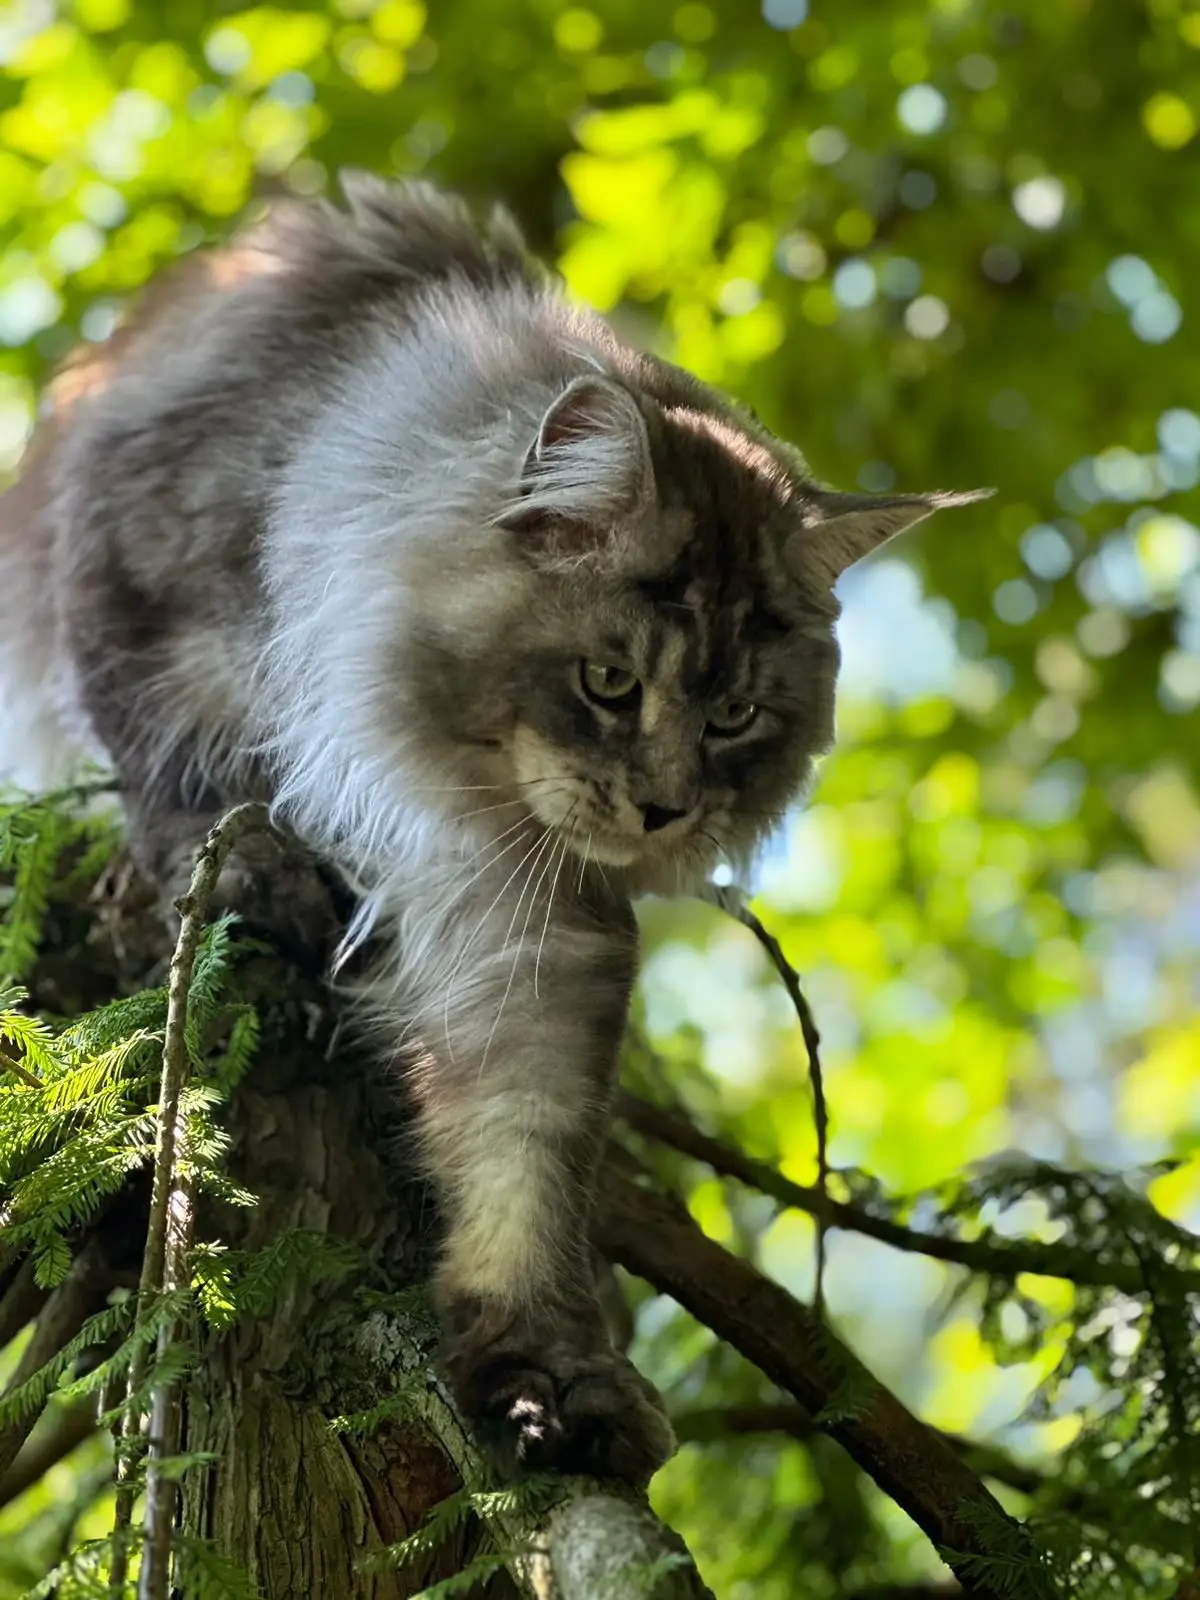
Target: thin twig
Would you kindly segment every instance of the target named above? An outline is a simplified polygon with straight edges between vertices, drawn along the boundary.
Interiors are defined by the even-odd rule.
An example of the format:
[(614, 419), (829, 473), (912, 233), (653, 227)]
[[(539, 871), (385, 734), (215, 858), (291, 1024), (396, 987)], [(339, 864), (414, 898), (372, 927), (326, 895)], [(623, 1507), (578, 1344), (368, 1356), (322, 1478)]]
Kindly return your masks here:
[[(998, 1238), (989, 1232), (970, 1240), (918, 1230), (820, 1193), (816, 1187), (798, 1184), (768, 1164), (699, 1129), (681, 1109), (659, 1107), (627, 1091), (619, 1091), (615, 1105), (616, 1115), (635, 1131), (705, 1163), (719, 1174), (733, 1178), (825, 1223), (826, 1227), (855, 1232), (905, 1252), (916, 1253), (983, 1274), (1010, 1280), (1023, 1273), (1054, 1277), (1082, 1285), (1114, 1288), (1129, 1294), (1145, 1293), (1147, 1285), (1139, 1267), (1108, 1261), (1052, 1242)], [(1173, 1282), (1192, 1292), (1200, 1291), (1200, 1273), (1170, 1267), (1161, 1269), (1170, 1272)]]
[(798, 1019), (808, 1059), (809, 1077), (812, 1091), (817, 1152), (817, 1191), (822, 1203), (821, 1212), (814, 1213), (816, 1254), (813, 1304), (819, 1314), (822, 1309), (828, 1221), (828, 1157), (829, 1119), (820, 1054), (820, 1035), (797, 972), (788, 961), (778, 940), (747, 905), (740, 891), (717, 890), (717, 903), (752, 933), (765, 951), (782, 982)]
[[(213, 828), (198, 855), (187, 893), (175, 904), (183, 920), (170, 967), (150, 1214), (138, 1296), (138, 1320), (143, 1326), (163, 1294), (180, 1281), (190, 1240), (191, 1205), (176, 1172), (181, 1131), (180, 1106), (188, 1075), (186, 1028), (190, 984), (211, 900), (224, 861), (241, 836), (269, 825), (267, 807), (253, 802), (230, 811)], [(156, 1466), (171, 1450), (172, 1427), (167, 1420), (178, 1399), (169, 1388), (154, 1391), (152, 1406), (160, 1430), (152, 1430), (146, 1501), (145, 1542), (139, 1581), (139, 1600), (167, 1600), (175, 1483)], [(150, 1359), (147, 1341), (138, 1342), (131, 1362), (128, 1391), (130, 1398), (122, 1423), (114, 1529), (114, 1550), (109, 1589), (112, 1600), (122, 1600), (126, 1584), (127, 1554), (134, 1497), (133, 1474), (143, 1421), (133, 1400), (145, 1378)], [(165, 1328), (159, 1333), (159, 1353), (176, 1331)]]
[(27, 1086), (39, 1089), (43, 1087), (41, 1080), (30, 1070), (10, 1056), (7, 1052), (0, 1050), (0, 1070), (8, 1072), (20, 1079)]

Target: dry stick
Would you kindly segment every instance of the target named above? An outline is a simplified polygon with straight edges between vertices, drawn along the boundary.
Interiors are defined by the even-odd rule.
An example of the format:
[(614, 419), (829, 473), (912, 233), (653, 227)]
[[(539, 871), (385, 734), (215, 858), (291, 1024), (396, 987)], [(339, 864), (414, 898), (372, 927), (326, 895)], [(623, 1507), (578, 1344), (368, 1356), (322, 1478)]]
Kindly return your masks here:
[[(1011, 1279), (1022, 1273), (1055, 1277), (1083, 1285), (1114, 1288), (1129, 1294), (1145, 1293), (1147, 1285), (1139, 1267), (1108, 1261), (1061, 1245), (1033, 1240), (1012, 1240), (986, 1236), (964, 1239), (921, 1231), (822, 1194), (814, 1187), (798, 1184), (767, 1163), (746, 1155), (742, 1150), (699, 1129), (681, 1109), (656, 1106), (627, 1091), (619, 1091), (615, 1106), (617, 1116), (635, 1131), (707, 1164), (716, 1172), (735, 1179), (836, 1228), (856, 1232), (906, 1252), (920, 1254), (981, 1273)], [(1192, 1291), (1200, 1291), (1200, 1273), (1169, 1268), (1175, 1282)]]
[(980, 1600), (1001, 1600), (1005, 1591), (980, 1574), (980, 1565), (992, 1561), (1011, 1567), (1014, 1558), (1031, 1563), (1022, 1600), (1055, 1600), (1057, 1590), (1038, 1565), (1036, 1547), (952, 1448), (901, 1404), (816, 1315), (777, 1284), (706, 1237), (678, 1201), (634, 1183), (635, 1163), (611, 1149), (604, 1170), (603, 1199), (596, 1212), (596, 1234), (607, 1255), (676, 1301), (806, 1407), (818, 1423), (924, 1531), (954, 1571), (966, 1593)]
[(829, 1118), (819, 1051), (820, 1035), (797, 973), (788, 961), (778, 940), (747, 906), (739, 892), (730, 893), (717, 890), (718, 903), (752, 933), (766, 952), (787, 992), (798, 1019), (808, 1059), (810, 1084), (812, 1089), (817, 1150), (817, 1192), (822, 1203), (822, 1211), (813, 1215), (816, 1225), (816, 1256), (814, 1307), (819, 1315), (822, 1311), (826, 1248), (829, 1167), (828, 1162)]
[[(252, 802), (230, 811), (213, 828), (199, 853), (187, 893), (175, 905), (183, 920), (170, 967), (150, 1214), (138, 1296), (138, 1322), (143, 1326), (163, 1294), (180, 1283), (190, 1240), (192, 1207), (176, 1172), (181, 1100), (188, 1076), (186, 1029), (189, 988), (209, 906), (225, 858), (242, 835), (269, 826), (267, 807)], [(150, 1466), (146, 1497), (145, 1544), (139, 1582), (139, 1600), (167, 1600), (175, 1483), (156, 1466), (169, 1453), (177, 1422), (178, 1403), (172, 1385), (154, 1391)], [(124, 1600), (129, 1538), (135, 1492), (132, 1483), (133, 1459), (142, 1422), (133, 1399), (144, 1381), (150, 1360), (146, 1339), (136, 1345), (130, 1367), (127, 1409), (123, 1417), (109, 1589), (112, 1600)], [(160, 1353), (177, 1331), (164, 1327), (157, 1338)]]

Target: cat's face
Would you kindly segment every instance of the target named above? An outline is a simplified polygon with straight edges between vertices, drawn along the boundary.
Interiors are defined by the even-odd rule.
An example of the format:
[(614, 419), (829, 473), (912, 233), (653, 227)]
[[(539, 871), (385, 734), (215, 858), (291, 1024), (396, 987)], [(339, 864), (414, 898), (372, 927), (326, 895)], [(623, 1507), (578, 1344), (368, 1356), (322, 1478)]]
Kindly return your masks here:
[[(830, 618), (772, 601), (764, 572), (712, 523), (696, 527), (674, 570), (654, 578), (587, 583), (547, 577), (547, 614), (533, 642), (509, 668), (513, 722), (505, 744), (513, 781), (535, 818), (569, 836), (576, 852), (600, 863), (654, 874), (661, 867), (694, 874), (725, 858), (740, 858), (775, 823), (809, 777), (813, 758), (830, 744), (837, 655)], [(726, 559), (706, 568), (700, 549), (708, 534), (720, 540)]]
[(744, 853), (780, 816), (807, 778), (813, 755), (825, 746), (833, 672), (833, 648), (811, 653), (817, 676), (812, 695), (796, 698), (782, 675), (746, 656), (741, 694), (725, 693), (689, 663), (696, 646), (681, 627), (664, 627), (659, 617), (617, 631), (599, 657), (546, 660), (544, 674), (521, 708), (511, 742), (514, 781), (535, 817), (568, 835), (577, 854), (625, 869), (669, 865), (695, 869)]
[(514, 805), (581, 858), (626, 870), (644, 887), (696, 879), (723, 858), (741, 862), (783, 814), (832, 740), (837, 653), (833, 585), (840, 571), (892, 533), (958, 497), (843, 497), (815, 489), (786, 448), (731, 418), (645, 400), (614, 380), (579, 378), (550, 408), (494, 521), (524, 579), (515, 586), (516, 602), (489, 618), (487, 655), (471, 657), (468, 628), (424, 677), (439, 682), (436, 723), (457, 725), (462, 745), (480, 751), (479, 786), (512, 790), (488, 812), (510, 822)]

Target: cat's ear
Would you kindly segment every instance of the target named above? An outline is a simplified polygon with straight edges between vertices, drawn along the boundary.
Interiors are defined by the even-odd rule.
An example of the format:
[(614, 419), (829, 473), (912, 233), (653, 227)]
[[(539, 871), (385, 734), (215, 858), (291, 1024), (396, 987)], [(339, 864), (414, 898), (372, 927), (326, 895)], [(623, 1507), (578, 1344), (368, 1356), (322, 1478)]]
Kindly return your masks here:
[(802, 524), (787, 538), (786, 555), (792, 570), (799, 576), (833, 585), (843, 572), (897, 534), (939, 510), (969, 504), (990, 497), (995, 491), (989, 488), (966, 491), (935, 491), (922, 494), (868, 495), (811, 488), (801, 498)]
[(525, 454), (515, 494), (496, 519), (501, 526), (532, 532), (551, 526), (559, 530), (559, 541), (580, 550), (603, 544), (613, 529), (650, 503), (655, 489), (646, 424), (634, 396), (622, 385), (599, 373), (578, 377), (549, 405)]

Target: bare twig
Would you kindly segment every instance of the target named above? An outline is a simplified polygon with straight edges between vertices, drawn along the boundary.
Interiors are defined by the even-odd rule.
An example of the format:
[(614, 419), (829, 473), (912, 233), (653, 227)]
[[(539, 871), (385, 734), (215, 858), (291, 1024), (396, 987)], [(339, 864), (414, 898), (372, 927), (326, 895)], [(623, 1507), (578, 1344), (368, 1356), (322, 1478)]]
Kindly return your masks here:
[(814, 1213), (816, 1240), (814, 1306), (818, 1313), (822, 1310), (828, 1222), (828, 1157), (829, 1119), (820, 1054), (820, 1035), (797, 972), (788, 961), (777, 938), (748, 907), (740, 891), (729, 892), (717, 889), (717, 903), (751, 932), (763, 948), (786, 989), (799, 1023), (806, 1050), (812, 1091), (817, 1152), (817, 1193), (822, 1203), (819, 1211)]
[(596, 1212), (600, 1242), (613, 1259), (677, 1301), (799, 1401), (885, 1493), (910, 1514), (952, 1566), (967, 1592), (981, 1600), (1001, 1600), (1002, 1590), (978, 1575), (985, 1562), (1027, 1563), (1026, 1600), (1054, 1600), (1057, 1591), (1041, 1565), (1036, 1547), (947, 1443), (910, 1413), (810, 1309), (748, 1264), (707, 1238), (679, 1202), (636, 1184), (630, 1159), (610, 1153), (605, 1171), (605, 1200)]
[[(616, 1115), (636, 1131), (705, 1163), (718, 1173), (733, 1178), (834, 1227), (870, 1237), (904, 1252), (917, 1253), (987, 1275), (1011, 1279), (1022, 1273), (1061, 1278), (1082, 1285), (1114, 1288), (1131, 1295), (1147, 1288), (1142, 1271), (1131, 1265), (1104, 1261), (1062, 1245), (1042, 1241), (1003, 1239), (988, 1233), (974, 1239), (962, 1239), (915, 1229), (820, 1193), (816, 1187), (798, 1184), (770, 1165), (747, 1155), (734, 1145), (701, 1131), (682, 1110), (662, 1108), (623, 1090), (616, 1099)], [(1200, 1274), (1170, 1268), (1174, 1281), (1193, 1291), (1200, 1291)]]
[[(170, 969), (150, 1214), (138, 1296), (138, 1319), (143, 1325), (163, 1294), (179, 1283), (190, 1239), (192, 1207), (177, 1173), (181, 1101), (188, 1075), (186, 1028), (190, 984), (212, 896), (224, 861), (241, 836), (269, 825), (267, 807), (253, 802), (230, 811), (213, 828), (198, 855), (187, 893), (176, 903), (182, 922)], [(154, 1390), (150, 1465), (146, 1499), (145, 1545), (139, 1580), (139, 1600), (167, 1600), (175, 1483), (155, 1465), (171, 1453), (178, 1399), (170, 1389)], [(137, 1344), (130, 1369), (128, 1405), (122, 1423), (110, 1590), (113, 1600), (123, 1597), (126, 1583), (128, 1536), (134, 1497), (132, 1477), (142, 1420), (133, 1401), (145, 1378), (150, 1358), (146, 1340)], [(159, 1333), (158, 1350), (175, 1335), (175, 1329), (165, 1328)]]

